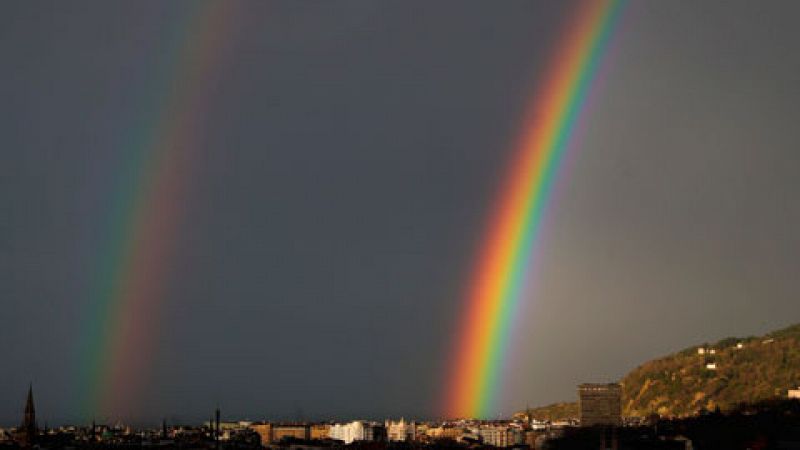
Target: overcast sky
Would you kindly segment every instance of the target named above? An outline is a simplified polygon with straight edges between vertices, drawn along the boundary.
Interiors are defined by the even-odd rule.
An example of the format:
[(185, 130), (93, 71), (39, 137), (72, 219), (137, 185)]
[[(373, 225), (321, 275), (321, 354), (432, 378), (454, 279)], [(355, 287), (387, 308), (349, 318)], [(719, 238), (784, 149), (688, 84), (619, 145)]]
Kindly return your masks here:
[[(567, 2), (365, 2), (248, 2), (237, 5), (214, 87), (208, 94), (202, 140), (193, 151), (195, 167), (174, 255), (167, 268), (168, 293), (160, 308), (162, 324), (141, 420), (197, 420), (206, 418), (218, 402), (230, 417), (257, 419), (433, 417), (439, 412), (445, 356), (483, 229), (533, 87), (574, 4)], [(574, 400), (576, 383), (614, 380), (647, 359), (724, 336), (759, 334), (800, 321), (800, 200), (800, 34), (798, 1), (631, 1), (605, 61), (605, 74), (586, 113), (584, 134), (563, 171), (542, 238), (535, 285), (527, 297), (512, 344), (514, 365), (505, 378), (501, 414), (530, 405)], [(189, 5), (181, 2), (4, 2), (0, 8), (0, 390), (0, 425), (19, 423), (28, 381), (34, 381), (40, 423), (76, 420), (76, 350), (86, 319), (87, 284), (97, 269), (96, 234), (110, 207), (102, 202), (117, 176), (109, 162), (130, 150), (137, 99), (159, 89), (151, 44), (182, 22)]]

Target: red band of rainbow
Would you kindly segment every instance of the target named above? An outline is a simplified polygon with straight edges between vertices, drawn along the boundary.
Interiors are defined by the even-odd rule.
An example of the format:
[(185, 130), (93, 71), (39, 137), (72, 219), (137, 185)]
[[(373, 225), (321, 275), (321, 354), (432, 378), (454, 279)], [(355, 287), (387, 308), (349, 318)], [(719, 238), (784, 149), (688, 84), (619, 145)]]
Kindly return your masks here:
[(536, 94), (531, 101), (521, 137), (505, 179), (471, 278), (464, 313), (457, 331), (455, 349), (446, 387), (444, 413), (449, 417), (467, 417), (486, 418), (494, 412), (500, 388), (499, 378), (503, 368), (514, 316), (520, 300), (520, 294), (553, 185), (599, 63), (622, 9), (623, 0), (586, 0), (580, 3), (575, 15), (554, 51), (548, 70)]
[(174, 243), (182, 223), (187, 192), (191, 179), (193, 155), (203, 135), (202, 128), (209, 97), (208, 91), (213, 88), (223, 50), (229, 34), (234, 3), (218, 0), (201, 0), (179, 14), (181, 22), (170, 28), (172, 39), (157, 46), (159, 55), (151, 58), (158, 63), (143, 70), (151, 77), (145, 91), (148, 98), (139, 100), (147, 114), (130, 126), (135, 135), (116, 151), (120, 158), (113, 201), (107, 216), (108, 224), (90, 295), (87, 322), (81, 347), (80, 399), (84, 417), (132, 417), (136, 412), (153, 355), (158, 347), (159, 312), (170, 271)]

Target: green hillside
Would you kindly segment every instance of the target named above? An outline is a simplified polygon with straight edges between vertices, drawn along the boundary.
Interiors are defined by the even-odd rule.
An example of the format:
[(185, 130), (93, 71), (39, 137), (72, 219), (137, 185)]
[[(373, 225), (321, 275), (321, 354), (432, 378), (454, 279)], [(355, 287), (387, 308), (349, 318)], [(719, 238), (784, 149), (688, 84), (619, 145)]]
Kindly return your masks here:
[[(712, 410), (718, 408), (725, 410), (744, 402), (749, 403), (771, 398), (785, 396), (787, 390), (800, 387), (800, 323), (761, 337), (727, 338), (715, 343), (692, 346), (677, 353), (647, 362), (633, 370), (621, 380), (623, 387), (623, 414), (627, 416), (644, 416), (655, 413), (665, 416), (683, 416), (692, 414), (702, 409)], [(554, 420), (577, 416), (577, 402), (555, 404), (529, 410), (534, 418)], [(697, 352), (702, 346), (704, 354)]]
[(532, 419), (541, 420), (556, 421), (568, 418), (573, 418), (578, 416), (578, 406), (576, 402), (563, 402), (534, 408), (514, 414), (514, 418), (524, 419), (527, 415)]
[[(787, 389), (796, 388), (800, 382), (800, 324), (761, 337), (727, 338), (715, 343), (690, 347), (678, 353), (648, 362), (635, 369), (622, 379), (623, 389), (623, 414), (634, 416), (641, 416), (656, 412), (663, 416), (685, 416), (704, 408), (710, 410), (717, 408), (727, 409), (743, 402), (749, 403), (778, 396), (785, 396)], [(705, 354), (697, 353), (700, 347), (705, 348)], [(717, 368), (708, 368), (712, 362)], [(709, 354), (712, 348), (715, 354)]]

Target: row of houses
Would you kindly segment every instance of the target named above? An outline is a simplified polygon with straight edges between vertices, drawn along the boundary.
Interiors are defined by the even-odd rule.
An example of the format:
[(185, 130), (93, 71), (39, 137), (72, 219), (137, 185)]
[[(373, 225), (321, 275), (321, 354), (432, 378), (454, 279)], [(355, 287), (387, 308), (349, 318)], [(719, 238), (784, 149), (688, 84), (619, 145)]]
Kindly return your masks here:
[[(356, 442), (402, 442), (406, 441), (429, 442), (443, 439), (447, 439), (459, 442), (478, 443), (499, 447), (509, 447), (524, 443), (534, 437), (526, 436), (531, 430), (512, 422), (456, 424), (441, 424), (419, 423), (402, 419), (398, 421), (387, 420), (383, 423), (360, 420), (345, 423), (319, 424), (293, 423), (277, 424), (261, 422), (247, 424), (247, 428), (258, 434), (262, 445), (267, 446), (291, 440), (303, 441), (312, 440), (334, 440), (349, 444)], [(223, 434), (227, 431), (234, 431), (223, 425)], [(239, 428), (243, 423), (238, 423)]]

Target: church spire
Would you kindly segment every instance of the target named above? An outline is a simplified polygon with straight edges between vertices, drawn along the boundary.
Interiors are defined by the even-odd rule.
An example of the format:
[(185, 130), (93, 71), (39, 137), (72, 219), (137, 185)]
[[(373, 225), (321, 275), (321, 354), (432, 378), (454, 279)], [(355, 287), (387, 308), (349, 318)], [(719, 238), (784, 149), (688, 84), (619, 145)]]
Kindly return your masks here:
[(35, 430), (37, 427), (35, 415), (35, 411), (32, 388), (32, 382), (29, 386), (24, 416), (23, 426), (26, 430), (31, 429)]
[(20, 435), (21, 441), (20, 442), (22, 447), (31, 447), (35, 442), (38, 431), (38, 427), (36, 422), (35, 411), (32, 388), (32, 382), (29, 386), (24, 415), (23, 422), (20, 428), (21, 436)]

